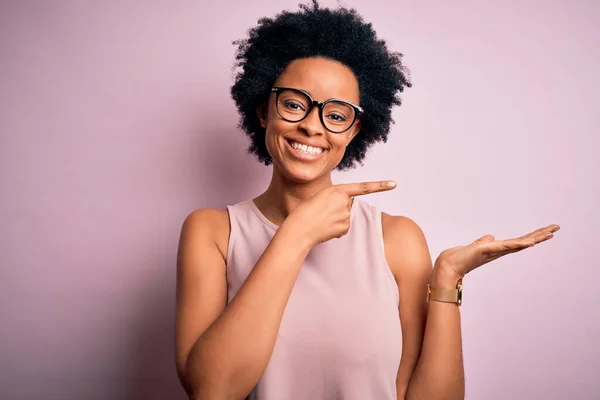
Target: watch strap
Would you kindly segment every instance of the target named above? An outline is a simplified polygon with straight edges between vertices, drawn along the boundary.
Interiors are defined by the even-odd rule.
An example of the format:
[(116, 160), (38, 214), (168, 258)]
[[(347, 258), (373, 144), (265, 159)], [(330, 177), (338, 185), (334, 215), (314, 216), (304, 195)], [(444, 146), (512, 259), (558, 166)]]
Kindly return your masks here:
[(462, 278), (457, 284), (456, 289), (449, 289), (435, 288), (430, 285), (432, 284), (427, 284), (427, 304), (431, 301), (436, 301), (450, 303), (454, 303), (460, 306), (462, 303)]

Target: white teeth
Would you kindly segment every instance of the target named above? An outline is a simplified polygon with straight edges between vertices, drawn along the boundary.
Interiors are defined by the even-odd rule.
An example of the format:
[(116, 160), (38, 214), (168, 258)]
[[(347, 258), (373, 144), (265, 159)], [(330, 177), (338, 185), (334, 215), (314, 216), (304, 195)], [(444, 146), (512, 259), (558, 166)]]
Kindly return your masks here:
[(304, 153), (317, 155), (323, 152), (323, 149), (318, 147), (308, 146), (304, 144), (299, 144), (301, 143), (291, 141), (290, 143), (293, 148)]

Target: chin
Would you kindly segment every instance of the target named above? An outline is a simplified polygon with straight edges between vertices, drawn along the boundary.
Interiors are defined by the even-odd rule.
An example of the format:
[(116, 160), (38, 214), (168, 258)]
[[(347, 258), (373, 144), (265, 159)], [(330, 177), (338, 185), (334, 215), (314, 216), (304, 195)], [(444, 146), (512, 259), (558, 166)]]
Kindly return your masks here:
[(328, 170), (323, 168), (322, 166), (312, 165), (303, 165), (300, 163), (289, 160), (280, 160), (276, 163), (274, 163), (274, 168), (278, 168), (279, 174), (288, 180), (297, 183), (305, 184), (324, 178), (327, 174)]

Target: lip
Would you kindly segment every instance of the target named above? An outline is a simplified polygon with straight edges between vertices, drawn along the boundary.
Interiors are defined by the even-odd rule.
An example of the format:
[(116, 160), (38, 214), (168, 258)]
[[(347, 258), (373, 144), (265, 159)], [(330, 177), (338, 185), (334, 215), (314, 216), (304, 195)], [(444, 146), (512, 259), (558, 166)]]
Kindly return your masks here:
[[(309, 154), (301, 152), (293, 148), (290, 144), (288, 139), (284, 139), (285, 146), (290, 155), (294, 158), (303, 161), (314, 161), (319, 159), (325, 155), (325, 154), (329, 150), (325, 149), (319, 154)], [(299, 141), (294, 139), (293, 141), (304, 144), (309, 145), (306, 141)], [(322, 148), (321, 146), (313, 144), (312, 147), (318, 147)]]

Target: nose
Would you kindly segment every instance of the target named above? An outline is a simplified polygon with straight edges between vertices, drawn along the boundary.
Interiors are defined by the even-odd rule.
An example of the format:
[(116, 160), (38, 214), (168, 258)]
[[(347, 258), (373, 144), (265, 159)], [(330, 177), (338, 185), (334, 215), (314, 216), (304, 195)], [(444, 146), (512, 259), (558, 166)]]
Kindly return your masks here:
[(323, 134), (325, 129), (320, 119), (318, 106), (314, 106), (307, 116), (300, 122), (298, 127), (302, 131), (308, 136), (312, 136), (316, 135)]

